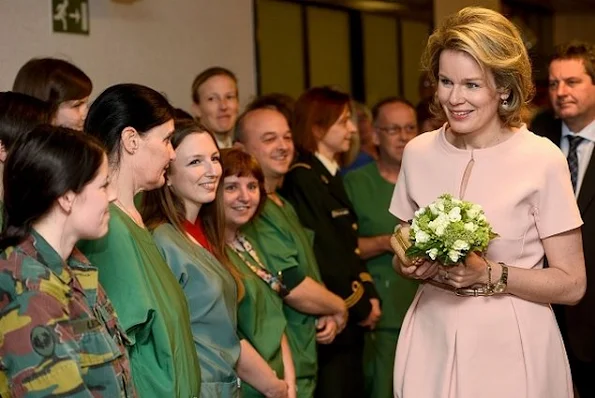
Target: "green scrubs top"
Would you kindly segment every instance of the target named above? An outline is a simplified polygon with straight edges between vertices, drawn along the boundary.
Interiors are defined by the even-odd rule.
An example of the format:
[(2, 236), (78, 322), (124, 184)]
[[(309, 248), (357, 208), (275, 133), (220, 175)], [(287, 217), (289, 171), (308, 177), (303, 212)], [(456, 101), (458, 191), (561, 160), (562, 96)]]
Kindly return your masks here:
[(201, 397), (208, 398), (212, 397), (225, 398), (239, 397), (238, 380), (234, 369), (240, 354), (240, 346), (237, 331), (237, 286), (232, 276), (210, 252), (186, 238), (170, 224), (162, 224), (153, 231), (153, 237), (157, 246), (185, 293), (189, 308), (192, 332), (201, 367)]
[[(245, 289), (245, 294), (238, 308), (238, 331), (241, 337), (246, 339), (269, 365), (279, 378), (283, 377), (284, 371), (281, 347), (281, 339), (286, 327), (286, 321), (283, 312), (281, 298), (259, 277), (252, 271), (244, 261), (249, 261), (252, 266), (259, 266), (248, 253), (242, 253), (243, 261), (234, 250), (227, 248), (227, 252), (231, 261), (241, 273)], [(252, 386), (245, 382), (241, 382), (242, 397), (263, 397), (264, 395), (255, 390)], [(263, 252), (253, 242), (252, 247), (260, 258)]]
[[(418, 282), (399, 276), (392, 267), (392, 253), (387, 252), (366, 260), (366, 265), (375, 283), (376, 289), (382, 301), (382, 316), (374, 331), (370, 331), (365, 334), (364, 351), (364, 367), (366, 395), (371, 398), (387, 398), (393, 395), (392, 381), (395, 352), (399, 331), (404, 317), (413, 299), (418, 287)], [(344, 179), (345, 188), (353, 205), (359, 221), (359, 236), (364, 237), (391, 234), (398, 221), (388, 210), (395, 185), (387, 181), (380, 175), (376, 161), (348, 173)]]
[[(313, 234), (302, 226), (295, 211), (290, 203), (280, 197), (284, 205), (279, 207), (272, 199), (267, 198), (262, 212), (258, 217), (244, 227), (243, 231), (250, 240), (266, 250), (262, 250), (264, 264), (274, 273), (283, 272), (296, 267), (305, 275), (318, 282), (321, 281), (317, 264), (312, 247), (313, 243)], [(286, 334), (293, 356), (293, 361), (295, 365), (298, 393), (298, 398), (312, 397), (317, 371), (316, 329), (315, 324), (317, 317), (300, 312), (285, 304), (283, 307), (288, 326)]]
[(109, 233), (99, 240), (81, 242), (79, 247), (87, 257), (99, 270), (99, 279), (113, 304), (132, 344), (129, 352), (133, 377), (139, 396), (144, 398), (181, 397), (198, 397), (200, 393), (200, 368), (192, 338), (189, 312), (184, 293), (159, 252), (148, 230), (140, 227), (113, 203), (110, 208)]

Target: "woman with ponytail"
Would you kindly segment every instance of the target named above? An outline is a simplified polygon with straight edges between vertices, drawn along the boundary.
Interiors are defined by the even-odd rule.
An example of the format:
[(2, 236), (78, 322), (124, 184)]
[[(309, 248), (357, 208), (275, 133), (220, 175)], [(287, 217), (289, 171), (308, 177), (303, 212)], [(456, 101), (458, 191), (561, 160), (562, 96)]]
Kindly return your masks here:
[(98, 282), (98, 271), (74, 246), (79, 239), (98, 239), (107, 233), (109, 216), (108, 203), (115, 198), (108, 190), (108, 161), (101, 144), (91, 137), (66, 128), (41, 125), (14, 144), (5, 164), (4, 185), (5, 222), (0, 239), (0, 318), (2, 341), (0, 348), (0, 397), (16, 397), (44, 395), (114, 397), (136, 397), (126, 347), (128, 340), (102, 287)]
[(111, 219), (108, 234), (100, 240), (82, 242), (80, 248), (102, 270), (100, 278), (114, 305), (131, 340), (129, 352), (137, 390), (142, 398), (198, 397), (200, 393), (200, 369), (190, 326), (190, 314), (184, 293), (159, 251), (134, 202), (135, 194), (156, 189), (165, 184), (165, 173), (175, 154), (170, 141), (174, 127), (173, 118), (174, 110), (163, 95), (150, 88), (135, 84), (118, 84), (105, 90), (93, 103), (85, 123), (85, 132), (99, 139), (107, 149), (110, 167), (110, 184), (116, 192), (116, 198), (110, 208)]

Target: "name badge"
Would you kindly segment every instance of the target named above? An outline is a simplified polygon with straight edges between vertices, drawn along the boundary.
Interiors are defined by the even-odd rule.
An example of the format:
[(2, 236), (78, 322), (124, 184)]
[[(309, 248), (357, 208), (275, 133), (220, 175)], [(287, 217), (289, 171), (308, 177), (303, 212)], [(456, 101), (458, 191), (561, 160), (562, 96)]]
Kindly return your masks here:
[(349, 215), (350, 213), (349, 209), (345, 208), (341, 208), (343, 209), (338, 209), (330, 211), (333, 218), (337, 218), (342, 216)]

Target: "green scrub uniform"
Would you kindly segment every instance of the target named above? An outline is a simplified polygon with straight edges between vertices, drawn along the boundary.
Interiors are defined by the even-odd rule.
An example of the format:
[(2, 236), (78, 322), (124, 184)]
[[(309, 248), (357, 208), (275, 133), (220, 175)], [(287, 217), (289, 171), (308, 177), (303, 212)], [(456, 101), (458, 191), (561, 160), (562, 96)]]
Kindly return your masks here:
[(109, 233), (99, 240), (81, 242), (79, 246), (90, 262), (99, 269), (99, 279), (115, 308), (121, 323), (131, 340), (129, 352), (133, 378), (139, 396), (145, 398), (181, 397), (198, 397), (200, 393), (200, 366), (193, 344), (188, 307), (184, 293), (159, 252), (149, 231), (140, 227), (113, 203), (110, 208)]
[(201, 367), (201, 398), (239, 398), (238, 382), (235, 367), (240, 354), (240, 346), (237, 330), (237, 287), (234, 278), (210, 252), (186, 238), (170, 224), (162, 224), (153, 231), (153, 239), (174, 275), (184, 291), (189, 307), (192, 332)]
[[(418, 286), (417, 282), (400, 277), (392, 267), (392, 253), (388, 252), (366, 260), (366, 266), (374, 281), (376, 289), (382, 301), (382, 316), (374, 331), (366, 331), (364, 347), (364, 364), (366, 397), (375, 398), (389, 398), (393, 396), (392, 380), (396, 345), (402, 321), (413, 299)], [(379, 173), (376, 161), (349, 173), (344, 178), (345, 189), (353, 205), (359, 221), (359, 237), (368, 237), (391, 234), (399, 221), (388, 210), (393, 191), (395, 186), (384, 179)]]
[[(303, 275), (320, 282), (319, 271), (312, 248), (313, 237), (302, 226), (291, 204), (279, 196), (285, 205), (281, 207), (268, 198), (260, 215), (250, 223), (246, 225), (243, 231), (250, 240), (267, 249), (262, 251), (264, 263), (272, 273), (285, 272), (296, 268)], [(299, 398), (312, 398), (316, 386), (317, 364), (316, 331), (315, 325), (316, 317), (298, 311), (287, 305), (283, 307), (288, 326), (287, 335), (295, 366), (297, 383), (297, 394)]]
[[(242, 253), (242, 258), (233, 250), (228, 247), (227, 252), (231, 261), (241, 274), (245, 289), (245, 294), (238, 307), (238, 330), (240, 337), (245, 338), (269, 365), (279, 378), (283, 378), (284, 370), (281, 346), (281, 340), (286, 328), (286, 321), (283, 312), (281, 298), (259, 277), (252, 271), (244, 261), (249, 261), (253, 267), (259, 265), (246, 253)], [(251, 385), (244, 381), (241, 383), (242, 398), (264, 397), (264, 395), (255, 390)], [(252, 241), (251, 243), (260, 259), (262, 252)]]

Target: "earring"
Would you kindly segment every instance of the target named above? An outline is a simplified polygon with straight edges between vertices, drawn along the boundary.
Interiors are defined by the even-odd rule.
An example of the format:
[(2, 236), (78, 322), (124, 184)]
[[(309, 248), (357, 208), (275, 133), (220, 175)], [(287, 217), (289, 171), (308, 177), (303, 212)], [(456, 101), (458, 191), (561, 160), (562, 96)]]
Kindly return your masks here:
[(507, 108), (509, 104), (507, 100), (508, 99), (503, 99), (505, 100), (502, 100), (501, 104), (503, 108)]

